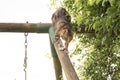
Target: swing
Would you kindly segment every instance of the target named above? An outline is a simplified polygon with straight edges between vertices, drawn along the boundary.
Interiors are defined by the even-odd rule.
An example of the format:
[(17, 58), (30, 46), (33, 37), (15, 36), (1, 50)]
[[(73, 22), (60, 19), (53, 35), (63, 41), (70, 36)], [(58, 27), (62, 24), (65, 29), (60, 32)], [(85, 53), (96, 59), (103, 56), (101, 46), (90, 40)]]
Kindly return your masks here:
[(29, 32), (44, 33), (49, 33), (50, 37), (51, 48), (52, 46), (51, 50), (53, 57), (54, 65), (55, 69), (56, 79), (59, 79), (62, 74), (61, 72), (62, 72), (61, 66), (62, 67), (63, 67), (65, 74), (68, 80), (79, 80), (77, 75), (74, 69), (74, 67), (73, 67), (68, 55), (63, 51), (60, 51), (58, 48), (58, 44), (56, 43), (54, 43), (54, 28), (53, 30), (51, 26), (51, 28), (48, 28), (52, 25), (48, 23), (32, 23), (25, 25), (27, 24), (21, 23), (0, 23), (0, 32), (26, 32), (24, 33), (25, 37), (25, 41), (24, 46), (25, 44), (25, 49), (24, 64), (23, 64), (25, 75), (25, 80), (27, 80), (27, 69), (26, 71), (27, 67), (27, 45), (28, 47), (27, 37)]

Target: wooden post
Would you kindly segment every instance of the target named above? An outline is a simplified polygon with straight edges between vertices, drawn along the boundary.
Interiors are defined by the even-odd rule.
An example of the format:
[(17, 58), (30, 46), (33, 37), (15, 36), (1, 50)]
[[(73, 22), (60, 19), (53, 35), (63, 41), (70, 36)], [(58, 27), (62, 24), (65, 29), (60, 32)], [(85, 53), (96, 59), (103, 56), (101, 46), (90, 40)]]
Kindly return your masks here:
[(51, 31), (51, 27), (49, 30), (49, 34), (51, 48), (51, 51), (53, 59), (54, 66), (55, 72), (56, 80), (62, 80), (63, 76), (62, 75), (62, 71), (61, 64), (57, 55), (56, 51), (54, 47), (54, 39), (53, 41), (54, 35), (53, 36), (54, 32), (50, 32)]
[[(68, 55), (65, 51), (61, 51), (57, 48), (59, 47), (57, 43), (54, 42), (54, 45), (56, 51), (59, 59), (62, 67), (65, 73), (67, 80), (79, 80), (79, 79), (73, 67)], [(51, 27), (50, 32), (50, 33), (54, 32), (54, 31)], [(54, 34), (53, 34), (49, 36), (54, 36)], [(52, 40), (54, 41), (54, 39)]]
[(65, 73), (67, 80), (79, 80), (79, 79), (75, 71), (69, 58), (68, 54), (65, 53), (67, 52), (61, 51), (58, 49), (58, 46), (55, 42), (54, 44), (55, 48), (57, 52), (57, 54), (61, 63), (63, 69)]

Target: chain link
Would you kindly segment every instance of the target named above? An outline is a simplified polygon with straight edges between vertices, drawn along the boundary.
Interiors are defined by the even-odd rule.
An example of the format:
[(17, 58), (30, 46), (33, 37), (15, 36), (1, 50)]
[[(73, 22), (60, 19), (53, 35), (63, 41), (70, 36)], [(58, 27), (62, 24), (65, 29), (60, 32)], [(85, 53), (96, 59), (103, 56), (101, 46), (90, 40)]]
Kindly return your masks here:
[(27, 70), (26, 72), (27, 66), (27, 48), (28, 44), (27, 39), (28, 33), (26, 32), (24, 33), (25, 39), (25, 44), (24, 42), (25, 49), (25, 53), (24, 62), (23, 66), (24, 66), (25, 78), (25, 80), (27, 80)]

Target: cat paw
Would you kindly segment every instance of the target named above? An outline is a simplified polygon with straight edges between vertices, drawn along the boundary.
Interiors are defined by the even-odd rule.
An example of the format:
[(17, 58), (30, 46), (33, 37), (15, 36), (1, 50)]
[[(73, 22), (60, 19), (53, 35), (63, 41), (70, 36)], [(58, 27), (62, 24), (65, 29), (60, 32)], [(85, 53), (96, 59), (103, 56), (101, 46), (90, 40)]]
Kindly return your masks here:
[(66, 48), (62, 47), (58, 49), (61, 51), (63, 51), (68, 54), (69, 52)]
[(61, 51), (64, 51), (65, 49), (66, 48), (62, 47), (58, 49)]

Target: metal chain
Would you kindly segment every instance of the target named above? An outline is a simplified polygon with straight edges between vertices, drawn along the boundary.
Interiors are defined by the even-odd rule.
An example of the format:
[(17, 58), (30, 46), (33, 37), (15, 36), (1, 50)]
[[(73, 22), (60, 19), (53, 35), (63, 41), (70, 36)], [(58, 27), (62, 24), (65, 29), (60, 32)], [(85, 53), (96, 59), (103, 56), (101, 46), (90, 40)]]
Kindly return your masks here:
[(25, 80), (27, 80), (27, 70), (26, 72), (27, 66), (27, 48), (28, 44), (27, 39), (28, 33), (25, 32), (24, 34), (25, 38), (25, 44), (24, 42), (25, 48), (25, 53), (24, 62), (23, 66), (24, 66), (25, 78)]

